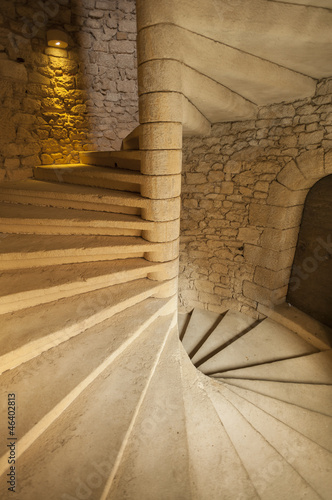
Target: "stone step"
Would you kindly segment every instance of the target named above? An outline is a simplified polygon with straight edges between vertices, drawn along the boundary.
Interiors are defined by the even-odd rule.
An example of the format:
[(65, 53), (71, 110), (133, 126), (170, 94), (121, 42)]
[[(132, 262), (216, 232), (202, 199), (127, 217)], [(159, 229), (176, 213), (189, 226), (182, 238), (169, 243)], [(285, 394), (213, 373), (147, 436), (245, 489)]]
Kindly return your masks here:
[[(332, 452), (332, 418), (314, 411), (301, 408), (292, 404), (276, 400), (272, 397), (260, 395), (255, 392), (230, 385), (226, 383), (222, 384), (229, 389), (229, 390), (285, 424), (292, 429), (302, 434), (330, 452)], [(312, 393), (316, 389), (312, 388)]]
[(178, 316), (178, 324), (179, 338), (182, 339), (184, 335), (186, 329), (190, 319), (190, 313), (179, 313)]
[(234, 341), (238, 336), (243, 334), (254, 325), (255, 321), (254, 319), (239, 312), (230, 310), (224, 316), (221, 321), (202, 346), (192, 358), (192, 362), (197, 366), (201, 365), (205, 361), (227, 345), (230, 342)]
[(141, 153), (138, 149), (133, 151), (84, 151), (79, 154), (81, 163), (89, 165), (101, 166), (115, 168), (132, 170), (140, 172), (141, 160)]
[[(165, 346), (172, 323), (173, 316), (160, 318), (130, 346), (107, 367), (76, 399), (62, 414), (18, 460), (17, 466), (20, 471), (20, 481), (18, 485), (18, 495), (24, 494), (24, 499), (31, 500), (44, 497), (46, 490), (49, 500), (57, 500), (61, 498), (81, 498), (89, 494), (90, 498), (100, 498), (107, 479), (117, 462), (117, 456), (121, 451), (124, 441), (142, 403), (142, 393), (147, 390)], [(58, 481), (54, 482), (54, 473), (56, 469)]]
[[(330, 11), (312, 7), (332, 8), (332, 0), (277, 0), (273, 2), (263, 3), (259, 0), (252, 0), (249, 5), (246, 0), (237, 0), (236, 8), (243, 13), (239, 19), (236, 10), (231, 10), (227, 4), (216, 3), (212, 0), (205, 0), (203, 9), (200, 2), (192, 3), (189, 16), (186, 4), (175, 2), (164, 2), (159, 9), (150, 8), (140, 22), (139, 28), (166, 23), (176, 24), (193, 33), (199, 34), (208, 39), (220, 42), (241, 52), (256, 56), (264, 60), (271, 61), (282, 67), (289, 68), (303, 75), (309, 75), (315, 78), (321, 78), (330, 73), (330, 67), (327, 60), (322, 53), (322, 48), (331, 41), (330, 27), (331, 23), (331, 16)], [(298, 22), (300, 18), (302, 23), (302, 28), (300, 34), (298, 28)], [(273, 26), (273, 30), (267, 30), (265, 26)], [(219, 50), (215, 46), (214, 51)], [(216, 54), (211, 53), (211, 57)]]
[(187, 327), (182, 340), (183, 345), (186, 351), (190, 357), (194, 355), (201, 345), (205, 342), (206, 338), (210, 335), (220, 320), (220, 314), (204, 310), (199, 309), (195, 309), (192, 313)]
[[(178, 61), (208, 77), (238, 94), (251, 102), (260, 106), (274, 103), (289, 102), (310, 96), (315, 92), (315, 80), (297, 72), (251, 54), (185, 29), (174, 22), (169, 23), (165, 22), (150, 26), (140, 32), (138, 42), (141, 48), (139, 52), (138, 62), (139, 66), (151, 60), (165, 59)], [(217, 17), (214, 6), (211, 15), (212, 19)], [(200, 112), (205, 113), (205, 109), (201, 108)]]
[(139, 150), (139, 138), (140, 126), (137, 126), (134, 130), (123, 139), (121, 147), (121, 150), (125, 151), (126, 150)]
[(8, 181), (0, 184), (0, 195), (2, 200), (7, 202), (23, 204), (31, 204), (41, 206), (48, 206), (60, 208), (70, 208), (82, 210), (93, 210), (103, 212), (126, 213), (136, 215), (141, 215), (141, 209), (146, 207), (148, 200), (135, 193), (125, 192), (86, 186), (77, 186), (63, 183), (39, 181), (35, 179), (30, 179), (23, 181)]
[[(233, 404), (226, 397), (226, 389), (219, 384), (211, 384), (207, 386), (206, 390), (218, 413), (220, 420), (236, 449), (259, 496), (263, 500), (278, 500), (282, 498), (291, 498), (295, 500), (301, 500), (306, 497), (312, 500), (318, 500), (320, 496), (308, 484), (287, 460), (289, 456), (285, 457), (281, 456), (275, 447), (268, 442), (262, 435)], [(270, 431), (273, 433), (273, 426)]]
[(140, 189), (144, 178), (141, 174), (134, 171), (114, 168), (106, 168), (81, 164), (71, 164), (67, 165), (61, 165), (39, 166), (34, 168), (34, 177), (39, 180), (90, 186), (109, 189), (140, 193)]
[(190, 474), (192, 479), (192, 489), (197, 495), (193, 498), (201, 499), (220, 500), (222, 491), (222, 499), (242, 498), (244, 491), (247, 500), (258, 499), (259, 497), (231, 441), (222, 425), (214, 407), (204, 389), (206, 381), (201, 373), (197, 371), (189, 360), (183, 349), (181, 363), (183, 394), (186, 416), (186, 425), (188, 444), (188, 449), (190, 458), (189, 465)]
[(2, 328), (0, 343), (0, 365), (2, 373), (30, 360), (53, 347), (58, 345), (111, 317), (115, 314), (161, 292), (164, 288), (168, 286), (168, 282), (160, 282), (149, 280), (145, 278), (127, 283), (117, 285), (48, 303), (0, 316)]
[(143, 230), (153, 230), (154, 226), (154, 222), (146, 221), (135, 215), (106, 213), (84, 210), (32, 206), (18, 205), (10, 203), (0, 203), (0, 232), (15, 234), (25, 234), (72, 235), (76, 234), (93, 235), (130, 236), (140, 236)]
[[(20, 419), (17, 423), (20, 439), (30, 432), (30, 438), (24, 438), (30, 445), (61, 413), (99, 374), (131, 345), (158, 317), (169, 313), (170, 305), (170, 299), (148, 299), (135, 305), (76, 336), (24, 364), (2, 374), (0, 378), (0, 395), (2, 401), (7, 400), (8, 388), (15, 394), (16, 401), (19, 406)], [(7, 408), (2, 404), (0, 412), (0, 429), (1, 435), (7, 435)], [(3, 439), (0, 445), (0, 457), (6, 452), (6, 443)], [(139, 324), (137, 320), (138, 314), (140, 318)]]
[(317, 384), (332, 385), (332, 350), (299, 357), (292, 359), (288, 359), (240, 369), (213, 375), (215, 377), (244, 379), (292, 383)]
[(19, 274), (15, 271), (3, 271), (0, 276), (0, 314), (11, 312), (79, 294), (146, 277), (151, 273), (164, 271), (169, 263), (155, 263), (140, 259), (123, 259), (116, 261), (96, 262), (54, 266), (48, 266), (44, 268), (21, 269)]
[[(276, 484), (279, 483), (280, 490), (278, 498), (304, 498), (306, 493), (311, 498), (307, 489), (299, 482), (299, 490), (294, 490), (294, 494), (282, 495), (282, 486), (286, 478), (286, 468), (283, 467), (282, 460), (285, 460), (299, 475), (299, 477), (305, 478), (306, 487), (310, 486), (312, 490), (316, 492), (318, 498), (322, 498), (328, 500), (331, 498), (332, 484), (332, 454), (328, 451), (317, 444), (300, 433), (292, 429), (277, 419), (236, 395), (225, 388), (221, 391), (224, 396), (242, 415), (255, 429), (279, 454), (278, 467), (273, 468), (275, 473), (273, 478)], [(295, 483), (291, 484), (294, 488)]]
[[(99, 236), (69, 235), (22, 235), (0, 234), (1, 245), (0, 264), (0, 270), (19, 269), (30, 267), (39, 267), (43, 266), (94, 261), (109, 261), (118, 259), (143, 257), (146, 252), (152, 252), (161, 248), (161, 244), (149, 242), (139, 237)], [(171, 244), (163, 243), (163, 249)]]
[(127, 439), (124, 443), (118, 466), (112, 473), (101, 497), (102, 499), (111, 498), (115, 500), (121, 500), (126, 498), (134, 500), (167, 498), (188, 500), (193, 499), (190, 484), (190, 476), (188, 466), (189, 461), (186, 431), (186, 420), (182, 395), (177, 332), (176, 329), (165, 346), (165, 351), (161, 357), (151, 382), (144, 396), (135, 422)]
[(272, 309), (260, 304), (258, 310), (273, 320), (292, 330), (304, 338), (307, 342), (311, 343), (320, 350), (329, 350), (332, 346), (332, 329), (316, 320), (310, 316), (287, 303), (279, 305)]
[(285, 402), (309, 410), (314, 411), (332, 417), (332, 386), (326, 385), (296, 383), (254, 380), (238, 379), (226, 378), (228, 379), (219, 378), (217, 379), (236, 387), (250, 390), (262, 395), (268, 396), (276, 400)]
[(265, 319), (260, 324), (244, 335), (229, 345), (217, 354), (198, 367), (203, 373), (208, 374), (220, 373), (224, 371), (235, 370), (247, 366), (251, 366), (283, 359), (291, 358), (317, 352), (317, 349), (290, 330), (269, 319)]

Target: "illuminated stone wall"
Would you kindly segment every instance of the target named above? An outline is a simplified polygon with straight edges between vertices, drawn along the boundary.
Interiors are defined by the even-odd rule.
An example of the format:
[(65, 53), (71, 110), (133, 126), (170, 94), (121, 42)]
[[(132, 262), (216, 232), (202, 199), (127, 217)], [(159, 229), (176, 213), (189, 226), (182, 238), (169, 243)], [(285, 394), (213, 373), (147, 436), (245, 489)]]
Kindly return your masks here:
[[(78, 152), (82, 150), (111, 150), (120, 148), (122, 139), (138, 125), (138, 114), (136, 62), (136, 20), (134, 0), (45, 0), (1, 0), (0, 23), (0, 179), (22, 179), (32, 175), (34, 165), (73, 162), (78, 162)], [(71, 37), (68, 50), (47, 48), (46, 33), (49, 28), (61, 28)]]

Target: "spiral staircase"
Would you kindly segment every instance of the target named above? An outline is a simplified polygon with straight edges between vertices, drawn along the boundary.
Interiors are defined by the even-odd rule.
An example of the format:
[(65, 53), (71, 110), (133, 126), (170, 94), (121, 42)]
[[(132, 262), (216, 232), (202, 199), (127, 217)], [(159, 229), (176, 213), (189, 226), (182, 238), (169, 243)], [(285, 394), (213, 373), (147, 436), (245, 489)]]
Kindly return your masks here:
[[(2, 498), (11, 498), (8, 443), (15, 442), (16, 493), (21, 500), (64, 499), (242, 499), (260, 498), (329, 499), (331, 490), (332, 355), (330, 329), (303, 317), (301, 327), (284, 316), (257, 321), (236, 311), (220, 314), (199, 310), (177, 317), (173, 278), (169, 278), (169, 268), (176, 274), (176, 262), (154, 262), (146, 259), (166, 243), (150, 242), (141, 237), (151, 224), (140, 216), (142, 208), (147, 202), (138, 192), (125, 190), (127, 179), (137, 175), (137, 151), (93, 154), (94, 162), (113, 163), (110, 167), (85, 164), (36, 168), (34, 180), (2, 183), (0, 212), (1, 240), (1, 419), (1, 454), (0, 465)], [(8, 436), (7, 393), (15, 394), (17, 414), (14, 435)]]
[[(286, 47), (298, 28), (288, 9), (299, 9), (303, 25), (311, 8), (318, 12), (309, 27), (311, 38), (297, 34), (315, 70), (309, 75), (296, 46), (288, 62), (299, 59), (299, 66), (285, 69), (272, 32), (265, 36), (259, 31), (261, 18), (254, 15), (248, 20), (256, 25), (256, 40), (249, 37), (251, 54), (245, 54), (231, 30), (223, 30), (228, 43), (211, 43), (219, 34), (214, 16), (201, 17), (200, 2), (173, 2), (138, 1), (140, 127), (125, 139), (122, 152), (82, 153), (80, 164), (36, 167), (33, 179), (0, 184), (0, 322), (1, 413), (0, 418), (0, 497), (27, 500), (169, 500), (330, 499), (332, 488), (331, 421), (332, 413), (332, 357), (330, 329), (292, 309), (266, 310), (266, 318), (258, 322), (234, 310), (220, 314), (198, 310), (186, 315), (177, 315), (177, 288), (182, 134), (206, 134), (214, 121), (255, 118), (259, 105), (283, 100), (312, 95), (318, 77), (326, 75), (325, 61), (316, 56), (319, 51), (318, 35), (328, 39), (329, 0), (316, 0), (313, 7), (286, 5), (291, 2), (254, 0), (260, 16), (278, 17), (286, 26), (282, 40)], [(226, 5), (219, 18), (227, 21), (230, 2), (206, 2), (211, 8)], [(248, 67), (254, 67), (249, 84), (244, 80)], [(190, 47), (203, 56), (190, 60)], [(271, 51), (271, 62), (264, 59), (265, 51)], [(189, 4), (195, 15), (185, 16)], [(173, 25), (175, 11), (180, 26)], [(205, 39), (198, 30), (208, 30)]]

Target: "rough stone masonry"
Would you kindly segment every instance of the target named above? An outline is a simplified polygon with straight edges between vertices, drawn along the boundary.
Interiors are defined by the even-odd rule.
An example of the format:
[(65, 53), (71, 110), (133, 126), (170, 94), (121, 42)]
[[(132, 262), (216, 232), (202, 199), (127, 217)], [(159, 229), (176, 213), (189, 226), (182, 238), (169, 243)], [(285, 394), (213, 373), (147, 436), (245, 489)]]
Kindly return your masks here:
[[(288, 221), (288, 227), (298, 226), (303, 207), (304, 189), (297, 194), (296, 176), (307, 167), (316, 179), (324, 175), (323, 156), (331, 159), (332, 141), (332, 79), (327, 79), (318, 83), (315, 97), (291, 103), (284, 103), (260, 108), (257, 119), (248, 121), (213, 125), (210, 136), (202, 138), (189, 138), (184, 140), (179, 298), (181, 307), (187, 311), (197, 306), (217, 311), (235, 308), (257, 317), (258, 298), (265, 300), (265, 292), (275, 286), (276, 279), (281, 296), (286, 292), (298, 232), (286, 230), (278, 223), (281, 213)], [(266, 253), (266, 248), (273, 246), (273, 237), (276, 246), (282, 240), (287, 251)], [(273, 255), (279, 253), (285, 262), (282, 270), (273, 267)], [(286, 170), (290, 176), (294, 172), (294, 180), (290, 190), (284, 186), (283, 174)], [(302, 166), (304, 158), (307, 166)]]
[[(121, 140), (138, 125), (136, 51), (136, 17), (134, 0), (71, 0), (2, 0), (0, 18), (0, 179), (22, 179), (31, 176), (33, 166), (41, 164), (78, 162), (78, 152), (82, 150), (112, 150), (120, 148)], [(47, 47), (46, 33), (49, 28), (63, 29), (70, 37), (68, 51)]]

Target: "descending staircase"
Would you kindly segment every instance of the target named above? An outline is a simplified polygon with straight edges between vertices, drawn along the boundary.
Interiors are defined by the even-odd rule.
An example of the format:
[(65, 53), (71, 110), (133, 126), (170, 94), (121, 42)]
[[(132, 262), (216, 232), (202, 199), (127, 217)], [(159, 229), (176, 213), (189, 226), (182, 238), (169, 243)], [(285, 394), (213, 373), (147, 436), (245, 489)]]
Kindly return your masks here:
[[(236, 311), (220, 314), (199, 310), (177, 317), (174, 289), (177, 261), (154, 262), (145, 259), (169, 243), (152, 242), (143, 238), (155, 223), (142, 219), (142, 214), (154, 201), (143, 197), (128, 179), (141, 174), (115, 165), (114, 157), (125, 158), (123, 153), (94, 155), (95, 166), (85, 163), (77, 166), (37, 167), (34, 179), (0, 185), (1, 273), (0, 277), (1, 353), (1, 403), (0, 430), (1, 439), (0, 482), (2, 498), (11, 498), (7, 443), (15, 441), (15, 487), (19, 500), (128, 499), (309, 499), (330, 498), (332, 457), (332, 370), (331, 331), (311, 320), (309, 328), (297, 325), (285, 314), (271, 310), (271, 317), (259, 322)], [(13, 435), (9, 434), (7, 416), (7, 394), (15, 394), (17, 417)]]
[[(249, 9), (249, 28), (242, 26), (240, 40), (230, 29), (227, 1), (225, 13), (213, 0), (204, 3), (208, 16), (200, 10), (202, 2), (138, 1), (138, 23), (140, 127), (126, 138), (121, 152), (81, 153), (81, 164), (36, 167), (34, 179), (0, 184), (0, 412), (0, 498), (13, 498), (12, 483), (19, 500), (231, 500), (330, 499), (332, 490), (331, 423), (332, 369), (331, 332), (311, 321), (299, 327), (280, 311), (266, 311), (267, 318), (259, 323), (233, 310), (223, 315), (196, 310), (177, 319), (177, 282), (182, 134), (208, 134), (212, 122), (254, 118), (260, 105), (312, 96), (316, 78), (326, 76), (325, 58), (316, 56), (322, 52), (320, 37), (330, 41), (329, 0), (314, 2), (317, 7), (287, 6), (287, 2), (254, 2), (255, 8), (241, 0), (238, 9)], [(300, 36), (305, 54), (279, 59), (284, 47)], [(276, 21), (286, 28), (284, 38), (261, 34), (261, 28)], [(8, 394), (15, 403), (15, 419), (8, 420)], [(309, 65), (317, 61), (313, 75), (305, 71), (310, 48)], [(14, 468), (9, 468), (10, 447), (14, 449)], [(299, 13), (309, 32), (298, 29)], [(307, 23), (314, 11), (316, 22)], [(266, 52), (271, 52), (273, 60), (266, 60)]]

